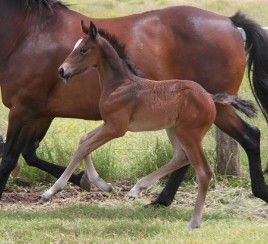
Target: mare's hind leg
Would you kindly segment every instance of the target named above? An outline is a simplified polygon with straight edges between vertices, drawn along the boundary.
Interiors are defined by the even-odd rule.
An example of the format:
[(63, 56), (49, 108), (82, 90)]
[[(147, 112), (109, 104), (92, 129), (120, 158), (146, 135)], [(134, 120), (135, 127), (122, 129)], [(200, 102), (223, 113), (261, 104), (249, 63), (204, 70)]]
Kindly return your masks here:
[(176, 135), (175, 130), (173, 129), (168, 129), (170, 130), (166, 130), (168, 137), (172, 144), (173, 148), (173, 158), (168, 163), (157, 170), (139, 180), (135, 185), (130, 191), (127, 195), (131, 198), (136, 198), (142, 190), (148, 188), (152, 183), (173, 171), (189, 163), (185, 154), (180, 144), (180, 142)]
[(265, 182), (261, 165), (260, 148), (260, 132), (258, 128), (250, 125), (241, 119), (236, 113), (232, 106), (224, 106), (216, 103), (217, 111), (217, 115), (215, 123), (220, 129), (238, 141), (245, 151), (248, 157), (252, 191), (255, 196), (263, 200), (268, 203), (268, 188)]

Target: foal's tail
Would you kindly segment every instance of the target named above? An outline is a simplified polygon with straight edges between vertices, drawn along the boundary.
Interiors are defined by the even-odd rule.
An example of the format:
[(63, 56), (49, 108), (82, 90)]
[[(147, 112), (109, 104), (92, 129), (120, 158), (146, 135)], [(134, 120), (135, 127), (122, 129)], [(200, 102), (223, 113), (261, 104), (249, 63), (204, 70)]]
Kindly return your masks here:
[(257, 113), (257, 109), (253, 103), (252, 101), (240, 99), (238, 96), (233, 95), (229, 95), (225, 93), (219, 93), (221, 94), (212, 95), (213, 99), (215, 103), (219, 103), (225, 105), (231, 105), (237, 110), (243, 113), (249, 117), (250, 118), (251, 118), (255, 117)]
[[(248, 55), (248, 75), (251, 89), (258, 104), (267, 122), (268, 122), (268, 36), (266, 32), (262, 27), (252, 20), (249, 19), (239, 12), (238, 12), (233, 16), (229, 18), (236, 27), (241, 27), (245, 31), (246, 35), (246, 41), (245, 45), (246, 51)], [(252, 77), (250, 76), (252, 72)]]

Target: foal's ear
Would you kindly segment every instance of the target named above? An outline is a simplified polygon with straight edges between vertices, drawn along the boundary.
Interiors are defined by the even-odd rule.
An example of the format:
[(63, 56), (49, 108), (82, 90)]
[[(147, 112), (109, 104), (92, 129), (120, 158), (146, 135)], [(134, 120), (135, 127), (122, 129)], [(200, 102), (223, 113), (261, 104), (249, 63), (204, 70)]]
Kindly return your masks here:
[(92, 21), (91, 20), (89, 30), (89, 34), (95, 39), (98, 33), (98, 31), (96, 27)]
[(85, 26), (84, 22), (85, 21), (81, 20), (81, 26), (82, 30), (85, 34), (89, 34), (89, 28)]

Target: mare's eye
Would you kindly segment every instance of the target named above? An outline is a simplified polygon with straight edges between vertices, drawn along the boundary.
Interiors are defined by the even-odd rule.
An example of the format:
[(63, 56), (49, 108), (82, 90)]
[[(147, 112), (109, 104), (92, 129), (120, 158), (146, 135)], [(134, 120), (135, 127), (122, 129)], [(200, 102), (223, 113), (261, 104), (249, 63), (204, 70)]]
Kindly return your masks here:
[(85, 48), (81, 48), (80, 51), (81, 54), (84, 54), (89, 50)]

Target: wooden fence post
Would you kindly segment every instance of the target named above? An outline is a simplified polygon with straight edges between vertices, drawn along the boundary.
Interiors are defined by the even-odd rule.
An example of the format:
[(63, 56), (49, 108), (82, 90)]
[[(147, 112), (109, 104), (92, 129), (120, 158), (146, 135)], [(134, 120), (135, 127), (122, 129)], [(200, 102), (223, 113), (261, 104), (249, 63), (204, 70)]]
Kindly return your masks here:
[(216, 132), (217, 152), (217, 173), (221, 175), (226, 175), (239, 176), (240, 172), (240, 156), (238, 143), (233, 139), (223, 132), (220, 129), (216, 128)]

